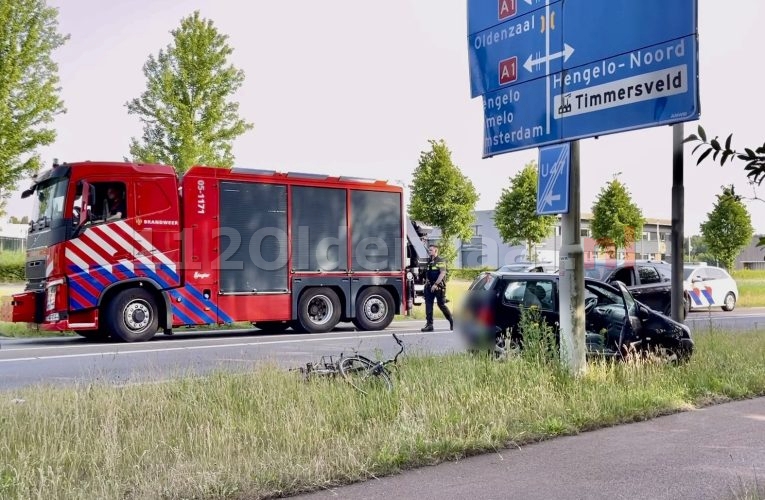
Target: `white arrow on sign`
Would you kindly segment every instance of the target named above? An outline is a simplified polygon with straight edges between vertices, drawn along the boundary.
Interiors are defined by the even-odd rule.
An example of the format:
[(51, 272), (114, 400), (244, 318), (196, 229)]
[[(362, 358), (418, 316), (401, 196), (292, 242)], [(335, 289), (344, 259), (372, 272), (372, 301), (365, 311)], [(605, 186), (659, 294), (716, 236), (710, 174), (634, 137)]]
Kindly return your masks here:
[(551, 192), (548, 192), (546, 197), (544, 198), (542, 206), (543, 207), (546, 205), (551, 205), (555, 201), (560, 201), (561, 197), (559, 194), (553, 196)]
[(555, 53), (535, 59), (530, 55), (524, 64), (524, 68), (529, 72), (533, 72), (533, 66), (540, 65), (543, 63), (562, 57), (564, 58), (564, 62), (566, 62), (574, 52), (574, 48), (569, 45), (564, 43), (564, 47), (563, 51)]

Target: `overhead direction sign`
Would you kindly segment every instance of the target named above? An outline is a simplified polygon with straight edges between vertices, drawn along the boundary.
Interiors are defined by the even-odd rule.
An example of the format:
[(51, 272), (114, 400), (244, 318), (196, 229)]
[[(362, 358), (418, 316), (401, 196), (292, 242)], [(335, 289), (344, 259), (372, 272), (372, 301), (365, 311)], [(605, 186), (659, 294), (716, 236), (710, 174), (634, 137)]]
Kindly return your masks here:
[(484, 157), (532, 147), (658, 125), (692, 120), (699, 116), (697, 46), (697, 0), (564, 0), (519, 0), (503, 5), (516, 12), (502, 21), (499, 16), (504, 0), (469, 0), (469, 28), (469, 52), (472, 95), (484, 95)]
[[(584, 66), (567, 72), (526, 82), (484, 95), (484, 157), (522, 149), (646, 127), (695, 119), (698, 115), (696, 39), (693, 35), (683, 39), (655, 46)], [(652, 53), (673, 54), (659, 62), (645, 63), (646, 55)]]
[(538, 187), (537, 200), (537, 215), (561, 214), (569, 212), (570, 151), (570, 143), (563, 144), (540, 148), (539, 157)]
[[(546, 9), (536, 10), (523, 15), (515, 16), (510, 20), (469, 36), (469, 63), (471, 80), (471, 96), (476, 97), (514, 83), (521, 83), (551, 73), (561, 71), (563, 62), (569, 59), (576, 49), (570, 45), (563, 43), (560, 22), (562, 2), (556, 1)], [(513, 62), (512, 68), (507, 64)]]
[(468, 34), (471, 35), (490, 28), (505, 21), (512, 20), (517, 18), (557, 0), (468, 0)]

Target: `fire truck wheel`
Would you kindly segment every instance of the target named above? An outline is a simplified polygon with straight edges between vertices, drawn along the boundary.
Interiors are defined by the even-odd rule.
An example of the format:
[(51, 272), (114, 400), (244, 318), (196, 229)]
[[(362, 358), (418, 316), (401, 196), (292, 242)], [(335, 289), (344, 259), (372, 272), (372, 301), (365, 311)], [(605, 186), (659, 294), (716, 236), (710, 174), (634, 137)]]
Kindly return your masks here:
[(363, 290), (359, 295), (356, 302), (356, 316), (353, 321), (354, 325), (360, 330), (369, 331), (382, 330), (388, 327), (394, 318), (395, 310), (394, 302), (390, 292), (383, 288), (379, 287), (370, 287)]
[(339, 321), (341, 313), (341, 308), (340, 301), (336, 293), (329, 288), (321, 287), (310, 289), (304, 292), (300, 299), (298, 307), (298, 315), (299, 321), (303, 329), (309, 333), (320, 333), (327, 332), (333, 329)]
[(158, 319), (157, 308), (152, 294), (143, 288), (131, 288), (120, 292), (112, 299), (108, 307), (108, 312), (107, 316), (111, 333), (117, 339), (127, 342), (145, 341), (153, 337), (158, 329)]

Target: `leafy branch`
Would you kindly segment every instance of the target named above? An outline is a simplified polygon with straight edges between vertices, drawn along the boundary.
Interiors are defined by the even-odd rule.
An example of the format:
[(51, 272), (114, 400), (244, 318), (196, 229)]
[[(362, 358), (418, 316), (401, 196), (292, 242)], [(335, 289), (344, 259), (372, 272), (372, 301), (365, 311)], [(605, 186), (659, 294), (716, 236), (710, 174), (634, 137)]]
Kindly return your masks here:
[(698, 143), (691, 153), (695, 154), (700, 151), (700, 155), (697, 161), (698, 166), (712, 154), (712, 161), (719, 162), (722, 167), (727, 162), (731, 162), (736, 159), (746, 162), (744, 169), (747, 173), (747, 176), (752, 184), (760, 185), (765, 177), (765, 143), (761, 146), (755, 149), (749, 148), (745, 148), (743, 153), (732, 148), (732, 134), (728, 135), (723, 145), (717, 136), (710, 140), (707, 140), (707, 135), (703, 127), (698, 125), (698, 134), (692, 134), (683, 140), (684, 143), (694, 142)]

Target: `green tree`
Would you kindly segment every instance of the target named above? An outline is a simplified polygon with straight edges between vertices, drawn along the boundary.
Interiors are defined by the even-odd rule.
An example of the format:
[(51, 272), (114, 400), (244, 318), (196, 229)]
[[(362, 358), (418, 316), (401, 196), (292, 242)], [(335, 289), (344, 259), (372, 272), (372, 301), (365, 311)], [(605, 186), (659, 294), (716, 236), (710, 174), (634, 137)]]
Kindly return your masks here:
[(452, 161), (451, 153), (443, 140), (439, 141), (430, 140), (431, 150), (421, 152), (418, 166), (414, 171), (410, 197), (409, 214), (411, 218), (440, 228), (442, 235), (439, 245), (439, 254), (448, 262), (453, 262), (456, 252), (451, 241), (454, 237), (469, 239), (472, 234), (472, 225), (474, 221), (473, 211), (479, 197), (472, 183)]
[(615, 258), (618, 248), (627, 248), (635, 242), (637, 235), (642, 234), (644, 220), (641, 209), (633, 202), (626, 186), (615, 178), (603, 187), (592, 207), (593, 217), (591, 224), (592, 235), (600, 247), (608, 249), (610, 255)]
[(545, 239), (554, 227), (557, 219), (553, 216), (541, 216), (536, 214), (537, 198), (538, 168), (535, 161), (531, 161), (523, 169), (510, 179), (510, 188), (504, 188), (495, 208), (494, 222), (503, 241), (512, 245), (519, 245), (522, 241), (526, 244), (529, 256), (533, 255), (533, 247)]
[(727, 269), (732, 269), (736, 257), (744, 247), (748, 245), (754, 232), (749, 213), (742, 201), (740, 196), (736, 195), (734, 186), (723, 186), (723, 193), (717, 196), (717, 200), (711, 212), (707, 214), (707, 221), (701, 225), (701, 231), (708, 248), (709, 254), (715, 257)]
[(58, 10), (47, 6), (46, 0), (5, 0), (0, 3), (0, 215), (3, 211), (8, 198), (16, 188), (18, 183), (24, 176), (37, 172), (42, 163), (37, 149), (55, 142), (56, 130), (50, 127), (55, 116), (66, 111), (60, 94), (58, 67), (51, 57), (53, 52), (67, 41), (68, 36), (58, 33)]
[(142, 70), (148, 81), (146, 89), (141, 95), (126, 104), (129, 114), (137, 114), (143, 124), (143, 135), (140, 140), (133, 138), (130, 145), (130, 153), (135, 161), (173, 165), (180, 174), (195, 164), (225, 167), (233, 165), (232, 142), (254, 126), (239, 117), (239, 104), (229, 99), (243, 85), (244, 73), (226, 62), (233, 50), (227, 43), (228, 37), (220, 33), (211, 21), (201, 18), (197, 11), (181, 20), (180, 28), (172, 31), (172, 43), (154, 57), (150, 55)]
[(690, 247), (691, 254), (689, 260), (695, 262), (702, 262), (713, 263), (716, 259), (708, 253), (708, 246), (702, 235), (693, 235), (690, 239)]

